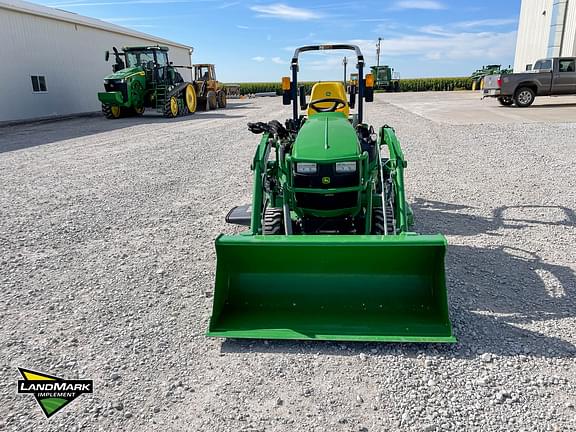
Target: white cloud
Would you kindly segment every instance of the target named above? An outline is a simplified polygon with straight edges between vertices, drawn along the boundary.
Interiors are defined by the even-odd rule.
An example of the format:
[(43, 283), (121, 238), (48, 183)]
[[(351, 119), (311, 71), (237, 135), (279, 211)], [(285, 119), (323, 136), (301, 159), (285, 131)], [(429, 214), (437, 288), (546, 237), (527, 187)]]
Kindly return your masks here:
[(230, 7), (236, 6), (237, 5), (241, 3), (239, 1), (235, 1), (235, 2), (224, 3), (217, 7), (219, 9), (226, 9)]
[(283, 60), (279, 57), (274, 57), (271, 59), (273, 63), (282, 65), (287, 64), (287, 62)]
[(260, 63), (264, 61), (265, 61), (265, 57), (259, 56), (254, 56), (256, 57), (252, 57), (252, 60)]
[(510, 18), (508, 19), (485, 19), (481, 20), (460, 22), (455, 24), (456, 27), (463, 28), (490, 27), (503, 26), (510, 25), (519, 23), (517, 18)]
[[(429, 60), (495, 60), (500, 61), (506, 59), (513, 58), (515, 49), (516, 37), (516, 32), (497, 33), (493, 32), (451, 32), (430, 33), (418, 35), (404, 35), (384, 40), (382, 44), (381, 58), (388, 56), (413, 56)], [(359, 45), (365, 55), (375, 59), (375, 50), (373, 40), (353, 40), (348, 43)]]
[(237, 25), (235, 26), (239, 29), (248, 30), (250, 29), (250, 27), (243, 25)]
[(429, 25), (427, 26), (422, 27), (418, 30), (422, 33), (424, 33), (432, 35), (445, 36), (450, 36), (450, 33), (447, 32), (444, 28), (445, 27), (434, 25)]
[(446, 9), (445, 5), (438, 1), (434, 0), (402, 0), (395, 3), (395, 8), (404, 9), (416, 9), (433, 10), (437, 10)]
[(257, 5), (250, 7), (251, 10), (259, 13), (258, 17), (269, 18), (275, 18), (287, 20), (307, 20), (318, 19), (322, 17), (322, 15), (314, 11), (301, 8), (296, 8), (280, 3), (274, 3), (276, 4), (262, 5)]

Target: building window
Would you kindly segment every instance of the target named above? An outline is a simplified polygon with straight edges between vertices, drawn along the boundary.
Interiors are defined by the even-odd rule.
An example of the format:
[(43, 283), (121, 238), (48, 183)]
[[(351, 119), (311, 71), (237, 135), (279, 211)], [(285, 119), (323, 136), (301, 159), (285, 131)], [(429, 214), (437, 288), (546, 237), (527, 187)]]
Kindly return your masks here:
[(40, 92), (47, 92), (46, 80), (45, 76), (41, 75), (32, 75), (31, 78), (33, 92), (37, 93)]

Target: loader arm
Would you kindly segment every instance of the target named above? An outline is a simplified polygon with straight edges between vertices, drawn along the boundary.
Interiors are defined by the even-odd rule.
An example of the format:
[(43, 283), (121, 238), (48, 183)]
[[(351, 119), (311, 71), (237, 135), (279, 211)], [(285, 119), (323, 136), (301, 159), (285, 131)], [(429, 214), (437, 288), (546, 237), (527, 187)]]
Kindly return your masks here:
[(251, 167), (253, 174), (253, 198), (251, 218), (251, 231), (252, 235), (256, 235), (261, 234), (262, 228), (262, 216), (263, 196), (262, 192), (263, 188), (263, 176), (266, 171), (266, 164), (270, 148), (270, 136), (268, 133), (264, 133), (256, 150)]
[(404, 186), (404, 170), (407, 166), (400, 144), (392, 128), (385, 126), (380, 129), (380, 145), (387, 145), (390, 157), (387, 163), (388, 168), (392, 174), (395, 187), (395, 191), (397, 203), (395, 218), (396, 216), (397, 225), (401, 232), (408, 232), (408, 226), (407, 207)]

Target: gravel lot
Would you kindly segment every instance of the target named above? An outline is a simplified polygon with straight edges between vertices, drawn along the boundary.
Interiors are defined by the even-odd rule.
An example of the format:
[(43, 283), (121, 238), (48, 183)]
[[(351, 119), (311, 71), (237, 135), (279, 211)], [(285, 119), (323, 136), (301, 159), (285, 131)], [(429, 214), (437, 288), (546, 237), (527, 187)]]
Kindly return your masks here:
[[(204, 337), (211, 306), (215, 260), (213, 241), (219, 232), (234, 232), (223, 220), (230, 207), (250, 201), (250, 163), (258, 138), (246, 130), (247, 121), (284, 119), (290, 114), (276, 97), (233, 102), (228, 110), (174, 120), (151, 117), (110, 121), (97, 117), (0, 128), (0, 396), (0, 429), (19, 431), (369, 431), (576, 431), (576, 188), (575, 163), (576, 123), (448, 125), (435, 123), (387, 103), (380, 94), (367, 109), (367, 118), (374, 126), (386, 123), (395, 126), (408, 158), (407, 185), (419, 232), (448, 235), (447, 278), (451, 315), (459, 343), (455, 346), (267, 341), (223, 341)], [(16, 394), (17, 366), (69, 378), (94, 379), (95, 393), (81, 397), (47, 421), (31, 396)]]

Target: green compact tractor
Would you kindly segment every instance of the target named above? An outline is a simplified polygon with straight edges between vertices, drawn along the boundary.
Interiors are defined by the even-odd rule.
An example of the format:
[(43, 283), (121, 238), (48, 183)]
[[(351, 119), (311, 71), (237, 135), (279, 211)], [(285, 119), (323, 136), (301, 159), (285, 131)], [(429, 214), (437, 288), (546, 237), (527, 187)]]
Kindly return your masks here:
[(374, 87), (377, 90), (382, 90), (390, 92), (400, 92), (400, 79), (398, 73), (394, 72), (394, 69), (386, 65), (383, 66), (375, 66), (371, 67), (372, 74), (374, 77), (375, 82)]
[[(151, 108), (170, 118), (194, 113), (198, 109), (213, 109), (226, 106), (226, 95), (225, 91), (215, 78), (214, 65), (174, 66), (168, 59), (168, 48), (160, 46), (143, 46), (139, 47), (125, 47), (121, 53), (114, 47), (115, 62), (112, 74), (105, 77), (104, 82), (105, 92), (98, 93), (98, 98), (102, 104), (102, 111), (107, 118), (113, 119), (128, 115), (142, 115), (146, 108)], [(194, 74), (196, 78), (193, 82), (187, 82), (177, 70), (179, 68), (194, 69)], [(106, 55), (106, 62), (110, 58), (107, 50)]]
[[(359, 48), (352, 45), (322, 45), (297, 48), (291, 63), (292, 79), (283, 77), (284, 105), (292, 104), (293, 116), (283, 124), (276, 121), (249, 124), (249, 131), (262, 135), (252, 163), (254, 183), (252, 204), (233, 208), (226, 217), (228, 223), (248, 226), (249, 230), (238, 235), (220, 235), (216, 241), (217, 265), (213, 309), (208, 331), (209, 336), (235, 338), (294, 339), (407, 342), (455, 342), (449, 318), (445, 281), (444, 258), (447, 243), (443, 235), (419, 235), (409, 231), (413, 215), (405, 199), (404, 174), (407, 164), (393, 129), (386, 125), (377, 130), (363, 121), (363, 103), (373, 101), (373, 75), (363, 76), (364, 58)], [(323, 82), (315, 84), (308, 102), (303, 87), (298, 87), (298, 58), (302, 52), (345, 48), (356, 52), (358, 60), (357, 87), (351, 84), (348, 97), (342, 82)], [(357, 114), (349, 113), (357, 104)]]

